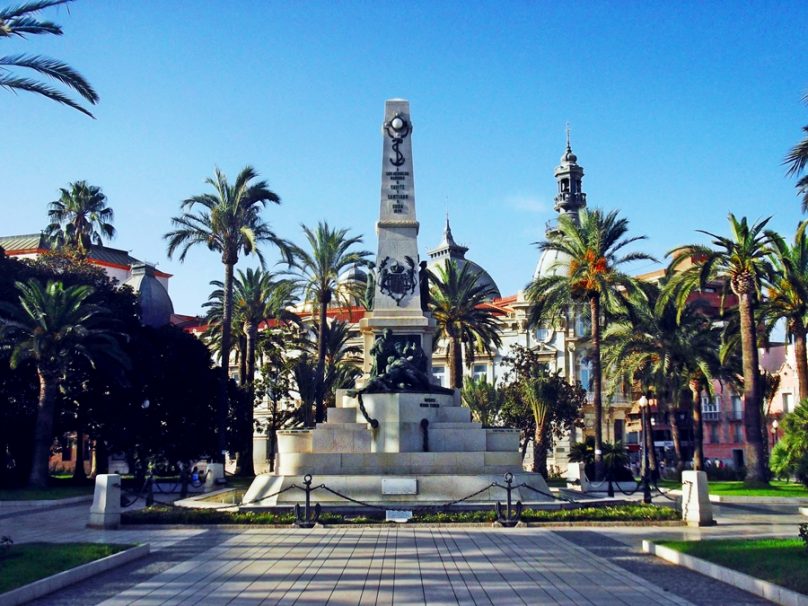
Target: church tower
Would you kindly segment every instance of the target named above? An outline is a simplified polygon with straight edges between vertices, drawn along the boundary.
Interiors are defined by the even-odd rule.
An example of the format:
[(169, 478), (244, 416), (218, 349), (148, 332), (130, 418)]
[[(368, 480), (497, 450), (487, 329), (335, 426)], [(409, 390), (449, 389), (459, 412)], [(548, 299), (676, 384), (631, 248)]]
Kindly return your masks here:
[(560, 160), (560, 165), (555, 169), (554, 174), (557, 181), (558, 192), (554, 199), (555, 203), (554, 208), (560, 215), (562, 213), (572, 217), (577, 223), (579, 210), (586, 207), (586, 195), (582, 190), (582, 180), (584, 173), (583, 168), (577, 164), (577, 157), (571, 149), (569, 127), (567, 129), (566, 149)]

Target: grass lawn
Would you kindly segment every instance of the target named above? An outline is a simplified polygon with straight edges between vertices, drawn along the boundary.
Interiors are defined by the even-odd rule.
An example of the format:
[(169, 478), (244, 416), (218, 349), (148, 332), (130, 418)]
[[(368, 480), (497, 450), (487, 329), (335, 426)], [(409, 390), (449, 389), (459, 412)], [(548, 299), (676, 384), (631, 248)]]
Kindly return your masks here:
[(37, 580), (57, 573), (119, 552), (129, 547), (128, 545), (72, 543), (56, 544), (44, 543), (12, 544), (8, 549), (0, 547), (0, 593), (8, 591)]
[(689, 541), (668, 541), (659, 543), (677, 551), (703, 559), (782, 586), (804, 594), (808, 594), (808, 550), (800, 538), (792, 539), (748, 539)]
[[(772, 480), (768, 488), (746, 488), (743, 481), (713, 481), (709, 482), (709, 492), (714, 495), (731, 496), (787, 497), (795, 497), (808, 498), (808, 489), (803, 484), (778, 480)], [(681, 484), (671, 480), (661, 480), (658, 485), (665, 488), (681, 488)]]

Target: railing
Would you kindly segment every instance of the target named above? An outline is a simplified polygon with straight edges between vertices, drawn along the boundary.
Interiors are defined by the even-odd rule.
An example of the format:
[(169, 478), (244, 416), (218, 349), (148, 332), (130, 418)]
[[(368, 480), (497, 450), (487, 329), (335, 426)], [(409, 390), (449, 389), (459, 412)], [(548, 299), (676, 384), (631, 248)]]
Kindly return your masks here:
[(712, 421), (716, 422), (720, 420), (720, 413), (717, 411), (711, 411), (709, 412), (703, 412), (702, 416), (704, 421)]

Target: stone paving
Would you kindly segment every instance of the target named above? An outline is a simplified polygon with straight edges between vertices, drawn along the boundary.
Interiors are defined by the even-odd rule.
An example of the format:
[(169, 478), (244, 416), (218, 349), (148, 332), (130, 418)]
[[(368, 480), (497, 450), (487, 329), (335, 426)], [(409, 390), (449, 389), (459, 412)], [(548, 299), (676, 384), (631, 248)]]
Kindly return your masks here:
[(271, 604), (518, 604), (761, 604), (767, 602), (737, 589), (638, 552), (641, 538), (697, 538), (702, 537), (792, 535), (800, 516), (774, 508), (717, 508), (718, 527), (699, 529), (660, 527), (600, 527), (499, 529), (479, 527), (398, 527), (334, 528), (312, 530), (252, 528), (172, 528), (101, 531), (85, 529), (88, 505), (82, 504), (44, 512), (21, 513), (0, 520), (0, 534), (9, 534), (16, 542), (43, 541), (149, 542), (154, 552), (147, 557), (39, 600), (34, 604), (58, 606), (144, 604), (221, 604), (244, 605)]

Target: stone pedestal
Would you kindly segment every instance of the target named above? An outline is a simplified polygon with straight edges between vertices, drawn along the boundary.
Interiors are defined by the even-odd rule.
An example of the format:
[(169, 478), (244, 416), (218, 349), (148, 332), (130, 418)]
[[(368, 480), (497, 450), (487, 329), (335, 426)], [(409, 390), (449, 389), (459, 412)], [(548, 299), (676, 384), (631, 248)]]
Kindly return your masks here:
[(690, 526), (706, 526), (715, 524), (713, 517), (711, 503), (709, 499), (707, 473), (702, 471), (683, 471), (682, 476), (682, 518)]
[(216, 490), (222, 487), (219, 485), (222, 484), (225, 476), (223, 463), (210, 463), (207, 467), (207, 473), (205, 479), (205, 484), (204, 489), (206, 492)]
[(121, 476), (117, 474), (100, 474), (96, 476), (94, 499), (90, 510), (89, 527), (103, 529), (114, 529), (120, 527), (121, 515)]

